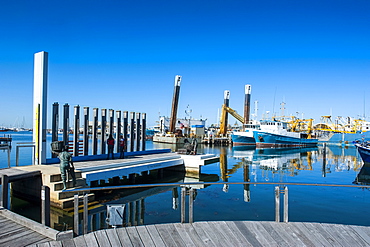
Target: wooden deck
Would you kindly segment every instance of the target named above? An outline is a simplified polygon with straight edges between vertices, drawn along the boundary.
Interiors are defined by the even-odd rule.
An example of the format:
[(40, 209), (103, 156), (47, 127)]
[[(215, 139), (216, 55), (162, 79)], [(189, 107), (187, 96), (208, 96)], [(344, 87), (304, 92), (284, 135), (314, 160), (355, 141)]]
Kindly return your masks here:
[(91, 246), (234, 246), (324, 246), (370, 246), (370, 228), (362, 226), (314, 223), (307, 223), (293, 222), (287, 223), (244, 221), (219, 221), (215, 222), (196, 222), (192, 224), (183, 224), (179, 223), (171, 224), (160, 224), (101, 230), (77, 237), (71, 240), (57, 241), (52, 241), (48, 243), (30, 245), (33, 246), (74, 246), (78, 247)]
[(5, 217), (0, 214), (0, 246), (23, 246), (51, 241), (52, 239), (47, 237), (28, 228), (22, 225), (12, 221)]
[(59, 240), (72, 239), (73, 235), (72, 231), (61, 232), (46, 226), (10, 211), (0, 206), (0, 246), (25, 246), (33, 244), (38, 244), (48, 242), (54, 240)]

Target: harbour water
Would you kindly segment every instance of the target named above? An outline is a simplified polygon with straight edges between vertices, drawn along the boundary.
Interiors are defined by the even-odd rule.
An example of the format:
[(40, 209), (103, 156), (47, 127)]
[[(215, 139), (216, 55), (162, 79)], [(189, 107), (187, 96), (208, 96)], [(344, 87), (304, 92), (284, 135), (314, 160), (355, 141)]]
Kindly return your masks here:
[[(370, 184), (370, 178), (355, 147), (345, 147), (333, 146), (298, 149), (261, 149), (237, 147), (214, 147), (199, 145), (198, 153), (211, 153), (220, 156), (220, 162), (215, 163), (202, 167), (200, 179), (187, 178), (182, 174), (166, 174), (163, 180), (156, 182), (186, 182), (197, 181), (216, 182), (220, 184), (206, 186), (197, 189), (194, 204), (194, 221), (232, 220), (262, 220), (271, 221), (275, 220), (275, 202), (274, 185), (241, 185), (231, 184), (225, 186), (224, 182), (241, 182), (245, 181), (256, 182), (294, 183), (351, 185), (356, 184)], [(370, 217), (367, 211), (370, 206), (370, 190), (363, 188), (334, 187), (324, 186), (289, 185), (289, 221), (319, 222), (361, 225), (370, 226)], [(105, 214), (106, 204), (113, 203), (123, 203), (127, 208), (136, 206), (135, 215), (125, 215), (132, 218), (131, 224), (148, 224), (180, 222), (180, 208), (176, 205), (177, 196), (180, 192), (180, 187), (157, 187), (151, 189), (136, 191), (113, 191), (102, 196), (96, 207), (90, 210), (91, 218), (89, 225), (90, 230), (105, 228)], [(11, 210), (27, 216), (39, 221), (39, 205), (34, 205), (16, 198), (11, 198)], [(61, 230), (72, 226), (73, 219), (71, 213), (55, 210), (52, 212), (55, 224), (51, 227)], [(32, 142), (32, 132), (17, 132), (12, 134), (13, 140), (13, 147), (11, 151), (11, 166), (15, 167), (15, 147), (17, 142)], [(19, 161), (20, 165), (29, 165), (32, 161), (32, 148), (22, 148)], [(147, 140), (147, 149), (155, 149), (170, 148), (175, 151), (178, 147), (168, 144), (153, 143)], [(0, 168), (8, 167), (6, 151), (0, 150)], [(52, 136), (48, 136), (49, 144)]]

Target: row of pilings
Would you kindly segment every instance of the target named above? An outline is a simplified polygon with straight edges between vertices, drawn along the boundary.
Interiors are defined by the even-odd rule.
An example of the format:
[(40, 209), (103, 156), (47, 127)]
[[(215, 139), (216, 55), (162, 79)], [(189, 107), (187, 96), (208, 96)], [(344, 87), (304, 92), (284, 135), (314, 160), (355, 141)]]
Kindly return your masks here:
[[(106, 154), (107, 147), (106, 142), (108, 135), (112, 135), (115, 139), (115, 149), (118, 154), (119, 150), (119, 139), (122, 134), (125, 141), (125, 152), (143, 151), (145, 150), (146, 132), (146, 113), (139, 113), (109, 109), (100, 109), (100, 123), (99, 120), (99, 108), (92, 108), (92, 117), (90, 121), (90, 107), (83, 107), (83, 111), (82, 120), (81, 117), (81, 110), (79, 105), (74, 106), (73, 123), (73, 129), (70, 128), (70, 107), (68, 103), (63, 105), (62, 132), (62, 140), (58, 140), (59, 126), (59, 103), (53, 103), (52, 112), (52, 128), (51, 132), (52, 136), (52, 142), (57, 141), (63, 141), (64, 145), (68, 145), (71, 149), (73, 156)], [(84, 130), (80, 131), (81, 119)], [(73, 137), (70, 141), (70, 133), (73, 132)], [(89, 137), (91, 140), (91, 148), (89, 148)], [(98, 145), (100, 145), (100, 153), (98, 153)], [(51, 157), (56, 157), (54, 153)], [(82, 134), (82, 141), (80, 138)]]

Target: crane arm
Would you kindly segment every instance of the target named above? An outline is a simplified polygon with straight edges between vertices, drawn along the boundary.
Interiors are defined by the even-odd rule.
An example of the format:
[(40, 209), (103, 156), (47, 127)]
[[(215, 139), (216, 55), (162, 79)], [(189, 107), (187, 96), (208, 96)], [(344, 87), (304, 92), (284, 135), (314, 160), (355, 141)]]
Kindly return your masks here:
[(242, 123), (244, 123), (244, 118), (241, 116), (234, 110), (229, 107), (227, 107), (224, 103), (222, 106), (220, 121), (220, 129), (219, 133), (225, 135), (227, 131), (227, 127), (225, 123), (226, 123), (226, 113), (229, 113), (235, 118)]

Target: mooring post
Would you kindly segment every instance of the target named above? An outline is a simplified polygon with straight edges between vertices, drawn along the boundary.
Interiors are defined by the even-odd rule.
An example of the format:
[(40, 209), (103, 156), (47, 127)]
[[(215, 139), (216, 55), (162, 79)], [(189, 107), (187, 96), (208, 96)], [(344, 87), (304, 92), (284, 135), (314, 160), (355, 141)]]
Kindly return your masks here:
[(187, 188), (185, 187), (181, 187), (181, 223), (185, 223), (185, 208), (186, 196), (186, 192)]
[(117, 111), (116, 112), (116, 117), (117, 121), (116, 130), (116, 152), (119, 153), (120, 151), (120, 147), (119, 142), (122, 131), (121, 133), (121, 111), (119, 110)]
[[(58, 132), (59, 114), (59, 105), (56, 101), (54, 104), (53, 102), (52, 113), (52, 142), (57, 141), (58, 141)], [(56, 154), (52, 152), (52, 158), (54, 158), (58, 156)]]
[(42, 224), (50, 227), (50, 188), (47, 186), (43, 185), (41, 188), (41, 210)]
[(78, 194), (75, 194), (74, 197), (74, 235), (77, 236), (79, 235), (79, 214), (78, 210), (79, 206), (79, 198)]
[(140, 129), (141, 126), (140, 121), (140, 115), (141, 115), (140, 113), (136, 113), (136, 137), (135, 135), (136, 139), (136, 151), (140, 151), (140, 136), (141, 138)]
[(87, 234), (88, 232), (88, 194), (86, 194), (88, 193), (84, 194), (83, 201), (83, 225), (84, 223), (83, 228), (83, 234)]
[(88, 155), (89, 145), (89, 126), (89, 107), (84, 107), (84, 123), (83, 140), (83, 155), (86, 156)]
[(8, 192), (9, 184), (8, 186), (9, 179), (7, 175), (3, 174), (2, 173), (1, 180), (2, 189), (1, 187), (2, 192), (1, 195), (2, 195), (1, 199), (1, 206), (6, 209), (8, 209)]
[(130, 112), (130, 151), (133, 152), (134, 150), (134, 146), (135, 134), (134, 129), (135, 131), (135, 112)]
[(283, 215), (284, 219), (284, 223), (285, 221), (287, 224), (288, 220), (288, 190), (287, 186), (284, 186), (284, 217)]
[(126, 152), (127, 150), (128, 137), (127, 139), (128, 132), (128, 113), (129, 112), (125, 111), (123, 113), (123, 137), (125, 141), (126, 145), (125, 143), (124, 151)]
[(79, 156), (79, 138), (80, 120), (80, 106), (78, 105), (74, 107), (74, 124), (73, 141), (73, 155), (75, 156)]
[(276, 222), (280, 222), (280, 191), (279, 186), (276, 186), (275, 189), (275, 220)]
[(142, 144), (142, 151), (145, 151), (146, 149), (146, 113), (142, 113), (142, 123), (141, 128), (142, 132), (141, 130)]
[(66, 103), (63, 107), (63, 139), (64, 145), (68, 145), (69, 141), (69, 105)]
[(109, 109), (109, 134), (113, 136), (114, 130), (114, 111), (113, 109)]
[(98, 140), (97, 139), (98, 119), (98, 108), (93, 108), (93, 118), (92, 135), (92, 153), (93, 155), (97, 155)]
[(8, 145), (7, 147), (7, 151), (8, 163), (8, 168), (12, 167), (11, 166), (10, 159), (10, 147), (12, 146)]
[(106, 148), (106, 127), (107, 121), (106, 119), (107, 111), (106, 109), (102, 109), (101, 112), (101, 154), (105, 154)]
[(195, 189), (194, 188), (190, 188), (189, 193), (189, 223), (193, 223), (193, 207), (194, 197), (194, 193)]

